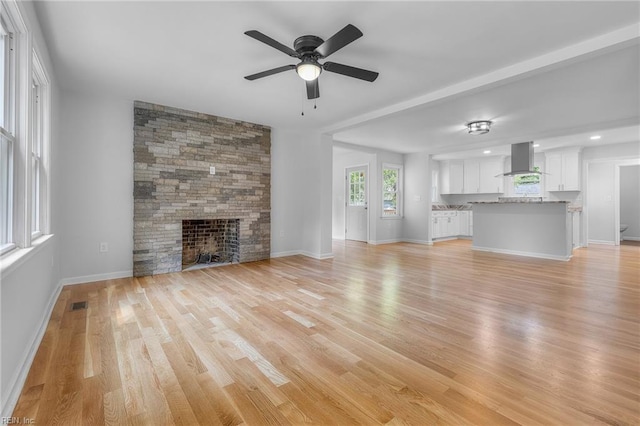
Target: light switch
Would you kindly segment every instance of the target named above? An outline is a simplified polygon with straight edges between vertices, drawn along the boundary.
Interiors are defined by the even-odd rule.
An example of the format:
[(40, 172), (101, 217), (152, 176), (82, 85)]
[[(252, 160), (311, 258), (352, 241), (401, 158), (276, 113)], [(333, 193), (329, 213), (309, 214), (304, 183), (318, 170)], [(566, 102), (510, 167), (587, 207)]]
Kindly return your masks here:
[(210, 175), (215, 175), (216, 173), (215, 167), (213, 166), (211, 166), (210, 169)]

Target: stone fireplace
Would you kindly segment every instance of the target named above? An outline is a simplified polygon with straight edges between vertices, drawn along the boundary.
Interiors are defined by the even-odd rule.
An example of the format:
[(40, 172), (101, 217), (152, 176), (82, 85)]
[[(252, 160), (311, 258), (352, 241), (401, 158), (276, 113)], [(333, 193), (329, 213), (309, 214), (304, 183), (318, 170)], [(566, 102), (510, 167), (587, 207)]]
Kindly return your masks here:
[[(231, 255), (225, 237), (211, 237), (207, 243), (210, 249), (216, 248), (222, 251), (222, 256), (240, 263), (270, 258), (270, 152), (271, 146), (270, 129), (266, 126), (148, 103), (136, 101), (134, 105), (134, 228), (133, 269), (134, 277), (181, 271), (184, 263), (194, 262), (184, 258), (183, 231), (184, 221), (212, 222), (215, 228), (226, 220), (226, 226), (235, 229), (237, 242)], [(194, 256), (192, 249), (188, 247), (186, 255)], [(234, 233), (225, 227), (224, 235)], [(202, 251), (201, 261), (206, 260), (206, 253)]]
[(213, 219), (209, 220), (182, 220), (182, 270), (198, 269), (202, 267), (214, 266), (239, 262), (239, 244), (238, 237), (239, 219)]

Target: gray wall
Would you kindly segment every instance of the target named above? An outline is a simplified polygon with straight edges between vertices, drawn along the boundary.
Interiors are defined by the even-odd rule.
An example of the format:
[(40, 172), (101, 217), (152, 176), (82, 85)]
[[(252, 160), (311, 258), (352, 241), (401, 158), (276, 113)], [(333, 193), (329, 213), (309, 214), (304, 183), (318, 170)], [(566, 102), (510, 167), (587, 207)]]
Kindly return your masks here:
[(615, 240), (615, 219), (614, 188), (615, 166), (611, 163), (590, 163), (588, 166), (587, 194), (588, 200), (588, 234), (589, 242), (600, 243), (613, 243)]
[(640, 166), (637, 165), (633, 166), (620, 166), (620, 223), (629, 225), (629, 228), (621, 235), (626, 239), (633, 239), (640, 240)]
[[(332, 188), (332, 235), (338, 239), (344, 239), (344, 169), (347, 167), (366, 164), (369, 168), (368, 212), (369, 216), (369, 243), (376, 244), (381, 244), (401, 241), (404, 218), (382, 218), (382, 203), (381, 199), (382, 181), (382, 169), (384, 164), (391, 164), (404, 166), (404, 159), (402, 154), (374, 149), (370, 149), (337, 142), (333, 144), (348, 150), (334, 150), (333, 161)], [(407, 207), (407, 198), (406, 194), (407, 180), (406, 170), (404, 170), (403, 184), (401, 189), (403, 208)]]
[[(60, 290), (60, 260), (59, 239), (55, 236), (24, 254), (10, 269), (3, 269), (0, 276), (0, 417), (8, 419), (12, 412), (37, 349), (48, 322), (49, 316)], [(51, 80), (51, 166), (52, 171), (58, 170), (63, 155), (59, 153), (60, 137), (60, 91), (54, 75), (54, 70), (31, 2), (16, 2), (28, 28), (32, 32), (34, 45), (38, 51)], [(51, 233), (59, 233), (59, 220), (63, 214), (55, 207), (61, 205), (57, 199), (60, 194), (60, 188), (53, 175), (50, 188), (52, 201), (51, 222)]]
[(426, 243), (430, 240), (429, 233), (431, 202), (431, 177), (432, 163), (428, 154), (422, 153), (406, 154), (404, 158), (405, 164), (405, 181), (404, 190), (405, 194), (404, 209), (403, 240), (418, 243)]

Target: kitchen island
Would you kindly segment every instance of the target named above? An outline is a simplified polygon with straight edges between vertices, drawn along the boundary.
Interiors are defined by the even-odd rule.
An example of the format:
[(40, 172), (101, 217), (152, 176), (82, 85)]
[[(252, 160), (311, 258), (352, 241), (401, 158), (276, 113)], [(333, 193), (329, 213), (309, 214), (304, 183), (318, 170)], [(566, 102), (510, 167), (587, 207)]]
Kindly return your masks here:
[(476, 250), (560, 260), (570, 260), (572, 253), (572, 217), (568, 210), (569, 202), (563, 201), (534, 201), (525, 198), (517, 201), (506, 201), (472, 202), (474, 230), (472, 248)]

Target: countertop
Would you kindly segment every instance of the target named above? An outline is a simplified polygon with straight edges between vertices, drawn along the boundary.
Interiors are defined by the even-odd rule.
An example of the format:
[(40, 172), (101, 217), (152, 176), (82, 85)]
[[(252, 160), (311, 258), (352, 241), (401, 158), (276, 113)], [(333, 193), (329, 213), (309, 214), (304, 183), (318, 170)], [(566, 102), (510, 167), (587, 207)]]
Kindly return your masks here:
[(547, 201), (531, 200), (527, 200), (523, 199), (518, 201), (473, 201), (468, 204), (549, 204), (560, 203), (569, 204), (571, 201)]

